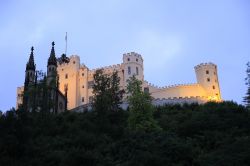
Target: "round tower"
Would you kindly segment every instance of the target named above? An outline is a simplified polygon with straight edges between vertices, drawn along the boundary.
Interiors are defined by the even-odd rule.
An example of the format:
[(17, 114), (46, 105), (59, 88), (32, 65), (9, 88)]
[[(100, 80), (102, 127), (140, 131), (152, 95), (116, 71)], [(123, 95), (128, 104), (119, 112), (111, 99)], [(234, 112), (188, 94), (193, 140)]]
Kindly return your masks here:
[(127, 80), (134, 75), (135, 75), (137, 79), (143, 81), (144, 79), (143, 59), (141, 55), (137, 53), (133, 52), (129, 53), (123, 54), (123, 64), (124, 68), (123, 71), (125, 84), (123, 85), (126, 85), (126, 80)]
[(207, 94), (207, 96), (208, 100), (215, 101), (221, 101), (221, 96), (219, 84), (217, 69), (217, 67), (215, 64), (211, 63), (202, 63), (202, 64), (195, 66), (196, 77), (197, 79), (197, 83), (204, 88)]

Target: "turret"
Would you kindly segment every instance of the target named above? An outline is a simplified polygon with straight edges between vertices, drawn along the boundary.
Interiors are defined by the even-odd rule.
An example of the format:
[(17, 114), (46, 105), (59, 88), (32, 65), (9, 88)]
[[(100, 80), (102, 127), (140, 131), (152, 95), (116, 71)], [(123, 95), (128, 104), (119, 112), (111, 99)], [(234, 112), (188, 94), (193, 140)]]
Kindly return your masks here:
[[(136, 76), (136, 78), (142, 81), (144, 80), (144, 75), (143, 64), (143, 60), (141, 55), (137, 53), (133, 52), (129, 53), (123, 54), (123, 63), (124, 67), (123, 71), (124, 75), (124, 81), (128, 80), (128, 79), (134, 75)], [(123, 85), (126, 85), (126, 81), (125, 84)]]
[(26, 87), (34, 83), (35, 81), (35, 74), (36, 66), (34, 62), (34, 57), (33, 50), (34, 52), (34, 48), (32, 45), (31, 50), (31, 51), (29, 59), (26, 65), (25, 76), (25, 87)]
[(202, 86), (206, 92), (207, 94), (208, 100), (215, 101), (221, 101), (221, 96), (219, 84), (217, 69), (217, 67), (215, 64), (211, 63), (202, 63), (202, 64), (195, 66), (196, 77), (197, 79), (198, 84)]
[(56, 86), (57, 68), (57, 60), (55, 54), (54, 46), (55, 44), (56, 43), (52, 42), (52, 47), (49, 59), (48, 58), (47, 71), (47, 84), (52, 86)]

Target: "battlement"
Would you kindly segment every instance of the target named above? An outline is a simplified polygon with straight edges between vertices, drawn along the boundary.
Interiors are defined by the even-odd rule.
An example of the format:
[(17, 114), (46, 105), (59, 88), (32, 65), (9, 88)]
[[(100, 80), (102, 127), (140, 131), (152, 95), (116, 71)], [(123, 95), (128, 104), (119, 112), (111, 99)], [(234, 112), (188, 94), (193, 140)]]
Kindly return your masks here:
[(207, 62), (209, 63), (202, 63), (198, 65), (197, 65), (193, 68), (197, 69), (205, 66), (214, 66), (216, 69), (217, 66), (213, 63), (211, 62)]
[(100, 70), (101, 69), (105, 71), (110, 70), (117, 70), (117, 71), (121, 69), (122, 67), (122, 65), (120, 64), (114, 64), (116, 65), (111, 65), (98, 68), (92, 69), (89, 71), (94, 73), (95, 72), (97, 71), (95, 70)]
[(73, 61), (77, 60), (80, 64), (80, 57), (77, 55), (71, 55), (69, 58), (69, 63), (64, 63), (60, 64), (58, 61), (58, 67), (64, 67), (72, 65)]
[(131, 52), (129, 53), (125, 53), (124, 52), (123, 57), (133, 57), (131, 56), (136, 57), (142, 60), (143, 62), (143, 59), (141, 55), (135, 52)]
[(180, 84), (175, 84), (162, 87), (158, 86), (148, 82), (149, 81), (144, 81), (148, 86), (161, 90), (163, 90), (171, 88), (187, 87), (194, 86), (199, 86), (199, 84), (195, 83)]

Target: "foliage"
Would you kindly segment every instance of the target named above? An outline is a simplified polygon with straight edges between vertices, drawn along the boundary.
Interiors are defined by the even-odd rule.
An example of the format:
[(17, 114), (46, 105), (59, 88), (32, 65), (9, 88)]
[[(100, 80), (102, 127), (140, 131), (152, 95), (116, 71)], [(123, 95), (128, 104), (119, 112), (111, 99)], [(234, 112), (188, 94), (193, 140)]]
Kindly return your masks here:
[(93, 92), (94, 96), (93, 103), (93, 109), (96, 111), (103, 111), (101, 112), (108, 111), (117, 111), (119, 108), (119, 104), (121, 104), (121, 101), (123, 96), (123, 92), (119, 89), (120, 79), (118, 76), (117, 70), (110, 75), (104, 73), (102, 69), (99, 70), (98, 69), (94, 75), (94, 79)]
[(146, 93), (142, 91), (142, 82), (139, 80), (134, 76), (128, 80), (127, 90), (129, 106), (129, 112), (128, 125), (129, 129), (136, 131), (143, 131), (148, 132), (156, 130), (160, 130), (160, 128), (157, 124), (153, 117), (153, 106), (151, 103), (151, 97), (149, 93)]
[[(115, 111), (109, 114), (110, 121), (97, 122), (98, 114), (94, 111), (80, 113), (72, 112), (66, 112), (59, 114), (50, 114), (45, 111), (37, 112), (30, 112), (12, 109), (4, 113), (0, 118), (0, 165), (21, 166), (33, 165), (42, 166), (75, 166), (80, 165), (91, 166), (95, 165), (104, 166), (116, 165), (127, 166), (139, 165), (137, 166), (158, 166), (167, 165), (171, 166), (190, 165), (197, 166), (201, 165), (208, 166), (219, 166), (223, 165), (230, 166), (238, 165), (245, 166), (250, 165), (250, 113), (244, 106), (231, 102), (223, 102), (221, 103), (207, 103), (203, 105), (194, 104), (174, 105), (167, 105), (155, 108), (153, 114), (155, 120), (163, 130), (157, 131), (145, 132), (141, 130), (128, 130), (127, 122), (130, 112), (121, 110)], [(100, 126), (105, 126), (107, 127), (100, 131)]]

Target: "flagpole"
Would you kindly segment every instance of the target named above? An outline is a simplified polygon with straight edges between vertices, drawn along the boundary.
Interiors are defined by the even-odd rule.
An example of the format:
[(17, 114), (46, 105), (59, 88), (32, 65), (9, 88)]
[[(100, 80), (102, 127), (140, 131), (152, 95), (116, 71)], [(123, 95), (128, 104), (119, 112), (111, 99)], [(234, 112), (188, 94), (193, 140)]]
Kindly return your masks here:
[(65, 40), (66, 43), (65, 48), (65, 55), (67, 55), (67, 31), (66, 33)]

